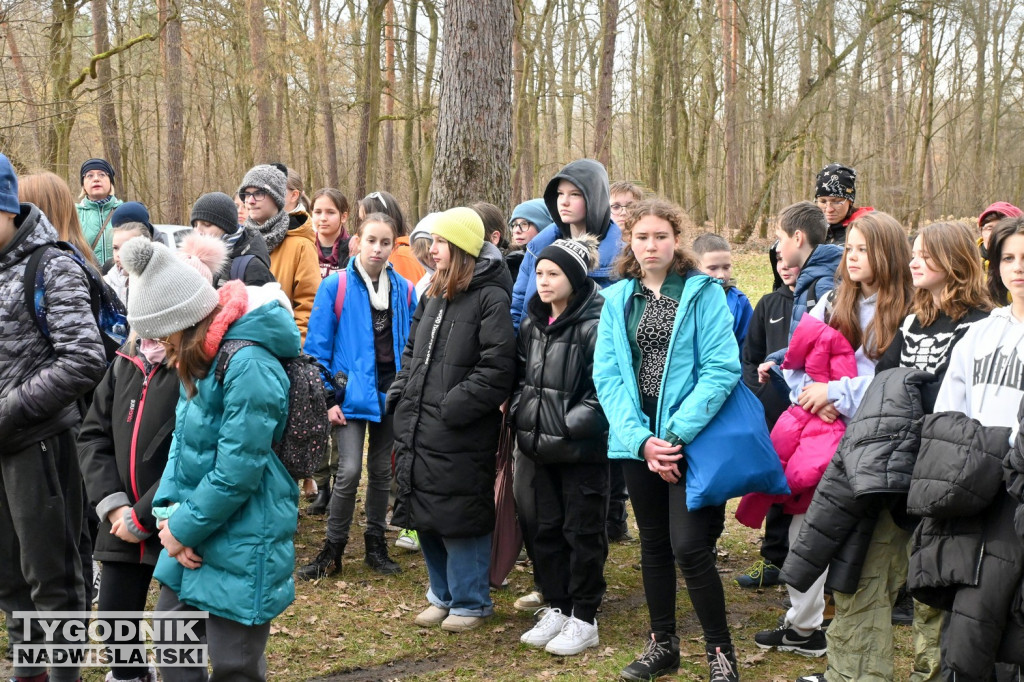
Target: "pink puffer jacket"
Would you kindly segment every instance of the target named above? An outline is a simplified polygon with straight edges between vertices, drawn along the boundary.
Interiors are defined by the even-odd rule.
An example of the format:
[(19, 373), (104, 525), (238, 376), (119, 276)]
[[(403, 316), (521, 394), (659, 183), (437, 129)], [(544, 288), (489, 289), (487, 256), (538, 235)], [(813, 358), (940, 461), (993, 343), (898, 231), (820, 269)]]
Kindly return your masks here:
[[(769, 508), (774, 503), (783, 503), (785, 513), (800, 514), (806, 512), (816, 487), (829, 463), (845, 431), (846, 425), (842, 419), (827, 423), (798, 405), (792, 405), (780, 417), (771, 433), (771, 439), (782, 463), (791, 492), (790, 496), (771, 496), (755, 493), (744, 496), (736, 512), (736, 518), (745, 525), (759, 529)], [(853, 347), (840, 332), (810, 315), (804, 315), (796, 328), (782, 366), (783, 369), (802, 370), (815, 382), (826, 382), (857, 375), (857, 364)]]

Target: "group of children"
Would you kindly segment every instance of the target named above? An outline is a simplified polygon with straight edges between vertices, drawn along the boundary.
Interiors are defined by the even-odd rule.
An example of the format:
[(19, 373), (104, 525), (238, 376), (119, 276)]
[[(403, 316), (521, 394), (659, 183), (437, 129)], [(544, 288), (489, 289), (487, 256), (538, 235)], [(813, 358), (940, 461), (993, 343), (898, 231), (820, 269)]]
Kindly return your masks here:
[[(687, 217), (673, 203), (613, 191), (603, 165), (586, 159), (570, 163), (548, 183), (543, 198), (518, 206), (508, 222), (521, 249), (510, 258), (497, 248), (508, 231), (499, 211), (482, 203), (429, 214), (410, 232), (393, 195), (376, 191), (358, 202), (358, 221), (347, 231), (348, 203), (338, 190), (319, 190), (310, 207), (294, 171), (270, 164), (249, 170), (234, 199), (218, 192), (201, 196), (192, 208), (193, 235), (175, 251), (157, 243), (145, 207), (130, 201), (113, 212), (108, 281), (125, 300), (133, 335), (108, 366), (101, 354), (82, 270), (54, 256), (44, 278), (50, 337), (15, 316), (3, 337), (44, 360), (41, 368), (14, 353), (4, 372), (0, 431), (21, 449), (1, 460), (6, 509), (26, 504), (11, 477), (48, 476), (39, 461), (58, 473), (60, 507), (42, 518), (64, 542), (64, 569), (52, 557), (0, 567), (10, 578), (0, 596), (14, 640), (13, 609), (70, 610), (84, 605), (80, 480), (101, 520), (94, 556), (105, 564), (98, 602), (103, 611), (142, 611), (152, 576), (162, 585), (157, 609), (172, 619), (197, 608), (211, 612), (205, 628), (215, 676), (264, 680), (270, 621), (294, 599), (293, 575), (313, 580), (336, 572), (348, 543), (366, 448), (366, 564), (383, 574), (399, 572), (384, 543), (387, 514), (423, 552), (429, 585), (416, 625), (460, 632), (479, 627), (493, 612), (488, 576), (495, 517), (495, 452), (505, 423), (515, 432), (517, 505), (534, 567), (536, 622), (521, 642), (566, 657), (596, 646), (608, 543), (624, 524), (624, 511), (608, 513), (624, 480), (636, 518), (651, 636), (621, 678), (646, 681), (679, 669), (680, 649), (676, 623), (676, 565), (702, 628), (710, 680), (730, 682), (741, 677), (715, 558), (726, 505), (687, 509), (686, 450), (742, 379), (760, 395), (793, 495), (750, 495), (740, 504), (740, 519), (757, 527), (768, 517), (763, 563), (739, 580), (759, 585), (785, 579), (792, 604), (779, 627), (756, 634), (756, 645), (830, 658), (827, 672), (801, 679), (892, 679), (890, 608), (908, 573), (908, 554), (927, 545), (906, 509), (907, 486), (888, 484), (847, 510), (848, 525), (826, 507), (842, 493), (836, 445), (845, 428), (860, 433), (861, 405), (876, 405), (881, 369), (915, 367), (919, 414), (955, 410), (989, 427), (1016, 426), (1022, 382), (1013, 360), (1024, 298), (1024, 222), (1002, 203), (984, 214), (1004, 216), (991, 233), (988, 290), (973, 232), (959, 222), (928, 225), (910, 246), (902, 226), (886, 213), (854, 207), (855, 172), (836, 163), (819, 173), (815, 202), (797, 202), (780, 213), (772, 255), (781, 286), (754, 308), (731, 280), (730, 245), (716, 234), (703, 234), (686, 248)], [(322, 366), (332, 440), (314, 503), (327, 513), (325, 542), (314, 559), (295, 570), (294, 545), (299, 489), (272, 447), (285, 433), (289, 382), (284, 368), (302, 349)], [(940, 639), (944, 611), (959, 612), (943, 589), (963, 578), (917, 571), (910, 590), (943, 594), (915, 608), (915, 679), (937, 679), (946, 667), (958, 679), (986, 679), (1016, 642), (991, 642), (981, 668)], [(18, 200), (17, 179), (5, 156), (0, 161), (0, 271), (7, 301), (22, 298), (19, 269), (28, 250), (58, 241), (46, 215), (62, 215), (59, 202), (39, 195), (42, 210)], [(855, 534), (858, 556), (820, 551), (839, 527)], [(2, 518), (8, 540), (38, 550), (16, 511)], [(108, 680), (155, 680), (146, 665), (112, 668)], [(90, 159), (82, 185), (113, 178), (113, 170)], [(167, 668), (163, 679), (205, 679), (204, 668)], [(825, 586), (832, 587), (836, 616), (824, 634)], [(15, 680), (46, 680), (46, 669), (20, 667)], [(59, 230), (81, 245), (78, 225), (66, 217)], [(52, 679), (75, 679), (77, 671), (52, 669)], [(809, 357), (826, 338), (833, 355)], [(75, 400), (86, 393), (92, 405), (81, 414)], [(1014, 505), (1007, 492), (998, 501), (1012, 516)]]

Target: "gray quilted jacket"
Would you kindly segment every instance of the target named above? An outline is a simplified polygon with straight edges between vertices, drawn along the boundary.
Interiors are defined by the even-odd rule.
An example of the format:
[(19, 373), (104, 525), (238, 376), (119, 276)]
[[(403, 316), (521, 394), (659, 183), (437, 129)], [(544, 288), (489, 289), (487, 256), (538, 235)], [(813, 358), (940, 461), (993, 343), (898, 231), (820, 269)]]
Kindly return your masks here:
[(22, 202), (20, 215), (15, 219), (16, 233), (11, 242), (0, 251), (0, 444), (0, 454), (19, 450), (34, 442), (67, 430), (82, 421), (76, 400), (92, 389), (103, 375), (107, 364), (100, 334), (91, 311), (88, 279), (81, 267), (70, 258), (58, 255), (44, 260), (44, 300), (51, 340), (47, 340), (39, 330), (25, 302), (24, 276), (28, 256), (37, 246), (58, 240), (58, 233), (38, 208)]

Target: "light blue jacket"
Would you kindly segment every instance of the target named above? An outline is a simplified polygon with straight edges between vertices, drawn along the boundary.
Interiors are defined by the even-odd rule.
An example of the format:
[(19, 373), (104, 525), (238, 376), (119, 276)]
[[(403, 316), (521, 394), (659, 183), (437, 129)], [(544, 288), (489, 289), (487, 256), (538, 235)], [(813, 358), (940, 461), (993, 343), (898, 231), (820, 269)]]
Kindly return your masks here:
[[(541, 251), (558, 239), (565, 238), (557, 223), (552, 223), (528, 243), (513, 290), (512, 299), (512, 314), (513, 324), (517, 332), (521, 321), (524, 317), (527, 303), (536, 293), (536, 266), (537, 258)], [(597, 268), (587, 274), (601, 287), (605, 287), (612, 283), (614, 275), (614, 262), (623, 247), (620, 227), (613, 222), (609, 222), (608, 230), (598, 247), (599, 264)]]
[(167, 521), (172, 534), (183, 545), (194, 548), (204, 561), (198, 569), (186, 569), (162, 550), (153, 577), (176, 592), (181, 602), (246, 625), (266, 623), (285, 609), (294, 599), (294, 539), (298, 510), (298, 487), (270, 446), (283, 436), (288, 409), (289, 381), (279, 358), (296, 357), (300, 348), (299, 332), (291, 312), (274, 301), (250, 311), (230, 326), (224, 339), (247, 339), (259, 344), (239, 349), (228, 364), (223, 383), (217, 381), (212, 366), (207, 376), (196, 382), (197, 394), (188, 400), (183, 390), (176, 409), (176, 424), (168, 461), (153, 502), (155, 508), (180, 504)]
[(705, 275), (694, 272), (686, 277), (669, 344), (667, 360), (661, 386), (656, 425), (652, 425), (643, 411), (636, 372), (634, 368), (626, 324), (634, 288), (634, 279), (623, 280), (603, 290), (605, 304), (602, 311), (594, 360), (594, 380), (599, 400), (609, 421), (609, 457), (641, 459), (640, 448), (651, 435), (668, 440), (673, 434), (684, 444), (690, 443), (715, 415), (741, 376), (739, 352), (733, 329), (733, 318), (726, 303), (725, 292), (718, 282)]
[[(334, 315), (340, 275), (336, 272), (328, 276), (318, 288), (309, 322), (304, 351), (329, 369), (332, 378), (340, 371), (348, 377), (344, 400), (340, 407), (346, 419), (360, 419), (381, 422), (384, 394), (378, 392), (377, 372), (371, 309), (367, 287), (355, 266), (352, 258), (345, 269), (346, 284), (345, 297), (340, 320)], [(389, 262), (385, 270), (390, 282), (393, 345), (397, 372), (401, 369), (401, 357), (407, 341), (413, 315), (417, 305), (417, 297), (409, 282), (395, 271)]]

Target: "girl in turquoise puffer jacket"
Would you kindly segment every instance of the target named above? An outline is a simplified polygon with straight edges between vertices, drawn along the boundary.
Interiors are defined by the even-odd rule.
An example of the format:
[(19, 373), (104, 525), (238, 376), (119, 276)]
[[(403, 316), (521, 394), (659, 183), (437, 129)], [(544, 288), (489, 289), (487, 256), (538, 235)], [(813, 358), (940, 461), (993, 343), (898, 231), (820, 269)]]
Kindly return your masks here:
[[(160, 340), (178, 371), (183, 390), (176, 411), (176, 424), (168, 462), (153, 501), (163, 544), (154, 575), (162, 585), (157, 612), (183, 612), (175, 620), (193, 621), (197, 610), (210, 613), (194, 630), (206, 639), (214, 676), (242, 680), (265, 680), (266, 670), (264, 652), (272, 620), (294, 600), (293, 568), (298, 488), (270, 446), (283, 436), (287, 413), (289, 381), (280, 361), (300, 354), (299, 333), (287, 301), (276, 284), (250, 288), (235, 280), (216, 290), (194, 269), (185, 264), (161, 244), (135, 238), (122, 246), (121, 259), (134, 284), (129, 293), (130, 325), (139, 336)], [(220, 382), (211, 367), (222, 343), (231, 339), (256, 342), (235, 351)], [(206, 679), (206, 665), (192, 668), (163, 667), (160, 674), (165, 681)]]
[(679, 669), (679, 643), (675, 618), (677, 562), (704, 633), (712, 680), (739, 681), (735, 654), (726, 617), (724, 591), (716, 569), (714, 547), (724, 527), (725, 504), (687, 511), (683, 450), (713, 418), (741, 376), (739, 353), (724, 290), (718, 281), (698, 271), (695, 255), (679, 246), (685, 216), (679, 208), (660, 199), (639, 202), (624, 223), (624, 246), (616, 267), (623, 280), (601, 291), (605, 299), (594, 357), (594, 383), (609, 424), (608, 457), (620, 459), (640, 533), (643, 580), (651, 622), (651, 635), (642, 654), (620, 673), (626, 680), (648, 680)]

